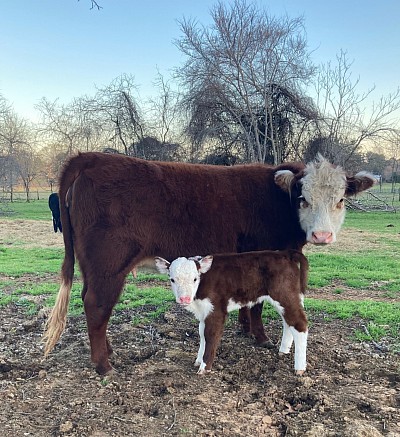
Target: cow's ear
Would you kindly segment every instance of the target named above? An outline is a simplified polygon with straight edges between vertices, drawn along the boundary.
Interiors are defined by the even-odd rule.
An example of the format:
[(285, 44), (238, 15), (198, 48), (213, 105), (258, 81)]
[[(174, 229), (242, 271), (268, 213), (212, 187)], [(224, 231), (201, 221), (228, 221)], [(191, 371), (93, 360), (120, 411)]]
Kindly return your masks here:
[(299, 177), (292, 172), (293, 171), (287, 170), (279, 170), (275, 172), (275, 176), (274, 177), (276, 185), (277, 185), (284, 191), (288, 193), (290, 193), (292, 189), (293, 184), (297, 183), (298, 178)]
[(200, 273), (206, 273), (211, 267), (213, 260), (213, 256), (209, 255), (199, 260), (200, 270), (199, 268)]
[(373, 186), (377, 181), (372, 175), (368, 173), (363, 171), (358, 173), (353, 177), (347, 177), (347, 184), (345, 194), (347, 196), (352, 196), (369, 188)]
[(160, 257), (155, 257), (155, 264), (158, 271), (162, 274), (167, 274), (169, 273), (169, 269), (170, 263), (166, 260)]

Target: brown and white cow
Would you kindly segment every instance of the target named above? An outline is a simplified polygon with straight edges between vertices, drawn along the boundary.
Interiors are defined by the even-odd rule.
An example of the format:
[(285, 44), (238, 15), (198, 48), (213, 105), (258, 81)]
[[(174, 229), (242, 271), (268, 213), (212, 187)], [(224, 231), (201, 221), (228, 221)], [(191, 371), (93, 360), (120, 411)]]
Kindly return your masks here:
[(308, 261), (301, 252), (292, 250), (284, 251), (260, 251), (235, 254), (218, 254), (213, 256), (185, 258), (180, 256), (171, 263), (161, 257), (156, 257), (156, 265), (160, 273), (169, 274), (172, 290), (178, 303), (194, 314), (199, 321), (200, 346), (195, 364), (199, 366), (198, 374), (211, 371), (217, 349), (222, 336), (225, 320), (228, 312), (245, 307), (251, 308), (258, 303), (266, 301), (270, 302), (282, 318), (283, 330), (279, 353), (288, 354), (294, 340), (295, 348), (294, 368), (297, 374), (302, 375), (306, 369), (306, 355), (308, 331), (307, 320), (303, 307), (304, 294), (306, 289), (308, 269)]
[[(73, 277), (75, 255), (78, 260), (83, 280), (82, 298), (84, 303), (91, 349), (91, 357), (100, 375), (112, 370), (109, 360), (112, 350), (106, 334), (109, 318), (123, 288), (126, 275), (146, 259), (158, 256), (168, 259), (199, 253), (239, 252), (269, 249), (301, 249), (306, 243), (327, 244), (334, 241), (344, 219), (344, 198), (373, 186), (374, 179), (364, 172), (350, 177), (339, 167), (335, 167), (322, 158), (310, 164), (288, 163), (273, 167), (260, 164), (226, 167), (165, 162), (152, 162), (118, 155), (90, 152), (72, 157), (64, 168), (60, 180), (59, 195), (65, 254), (61, 275), (61, 284), (55, 305), (47, 322), (45, 336), (45, 356), (50, 352), (64, 330)], [(253, 334), (260, 345), (267, 341), (261, 318), (262, 304), (257, 304), (250, 311), (246, 308), (240, 310), (239, 319), (245, 331)]]

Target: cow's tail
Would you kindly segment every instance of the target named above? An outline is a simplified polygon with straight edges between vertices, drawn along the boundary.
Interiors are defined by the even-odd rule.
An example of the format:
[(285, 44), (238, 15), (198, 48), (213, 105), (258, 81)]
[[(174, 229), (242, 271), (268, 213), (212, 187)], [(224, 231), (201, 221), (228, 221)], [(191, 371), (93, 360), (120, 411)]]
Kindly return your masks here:
[(308, 277), (309, 265), (307, 258), (299, 251), (291, 250), (291, 259), (297, 263), (299, 264), (300, 270), (300, 285), (302, 294), (304, 295), (306, 291), (308, 281)]
[(73, 184), (79, 173), (78, 169), (73, 165), (74, 158), (66, 166), (60, 180), (60, 189), (59, 193), (60, 205), (61, 219), (63, 230), (63, 235), (65, 250), (64, 259), (61, 271), (61, 282), (60, 287), (55, 304), (46, 322), (43, 340), (45, 344), (44, 351), (45, 358), (50, 353), (59, 339), (65, 329), (74, 273), (75, 258), (70, 217), (68, 208), (72, 200)]

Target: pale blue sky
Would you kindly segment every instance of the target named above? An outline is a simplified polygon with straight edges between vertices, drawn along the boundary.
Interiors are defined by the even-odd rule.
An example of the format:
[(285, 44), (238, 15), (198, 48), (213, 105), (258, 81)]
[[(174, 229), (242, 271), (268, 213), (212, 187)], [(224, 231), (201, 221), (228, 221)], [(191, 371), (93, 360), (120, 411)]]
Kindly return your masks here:
[[(35, 119), (34, 105), (43, 97), (53, 100), (59, 98), (61, 103), (68, 103), (75, 97), (94, 94), (96, 86), (107, 85), (115, 78), (123, 73), (133, 74), (143, 100), (150, 95), (157, 68), (167, 78), (172, 68), (181, 65), (182, 57), (172, 41), (181, 35), (177, 21), (184, 17), (196, 19), (205, 25), (211, 21), (209, 11), (216, 1), (212, 0), (97, 0), (104, 7), (99, 11), (90, 9), (90, 0), (0, 0), (0, 93), (9, 101), (20, 116)], [(314, 49), (313, 60), (317, 63), (335, 59), (336, 54), (342, 49), (347, 51), (349, 59), (354, 59), (352, 70), (354, 78), (361, 76), (360, 91), (376, 84), (376, 98), (396, 90), (400, 83), (400, 0), (331, 0), (257, 0), (257, 4), (266, 6), (272, 15), (279, 16), (287, 14), (291, 17), (304, 16), (309, 48)]]

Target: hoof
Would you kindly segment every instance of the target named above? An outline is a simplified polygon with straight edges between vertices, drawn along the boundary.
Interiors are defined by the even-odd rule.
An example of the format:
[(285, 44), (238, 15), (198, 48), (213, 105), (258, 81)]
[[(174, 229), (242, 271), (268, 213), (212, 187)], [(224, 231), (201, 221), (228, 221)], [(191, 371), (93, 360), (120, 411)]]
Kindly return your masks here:
[(241, 328), (240, 328), (236, 330), (236, 334), (239, 336), (248, 337), (252, 337), (252, 336), (249, 330), (245, 330)]
[(273, 349), (275, 348), (275, 344), (270, 341), (269, 339), (266, 339), (262, 341), (257, 341), (256, 339), (256, 346), (268, 349)]
[(201, 369), (201, 370), (199, 369), (197, 373), (198, 375), (203, 376), (211, 372), (211, 370)]
[(295, 370), (295, 375), (299, 376), (303, 376), (305, 374), (305, 370)]
[(96, 368), (95, 369), (98, 374), (102, 376), (108, 376), (113, 375), (117, 373), (115, 369), (111, 366), (107, 367), (101, 366), (96, 366)]

